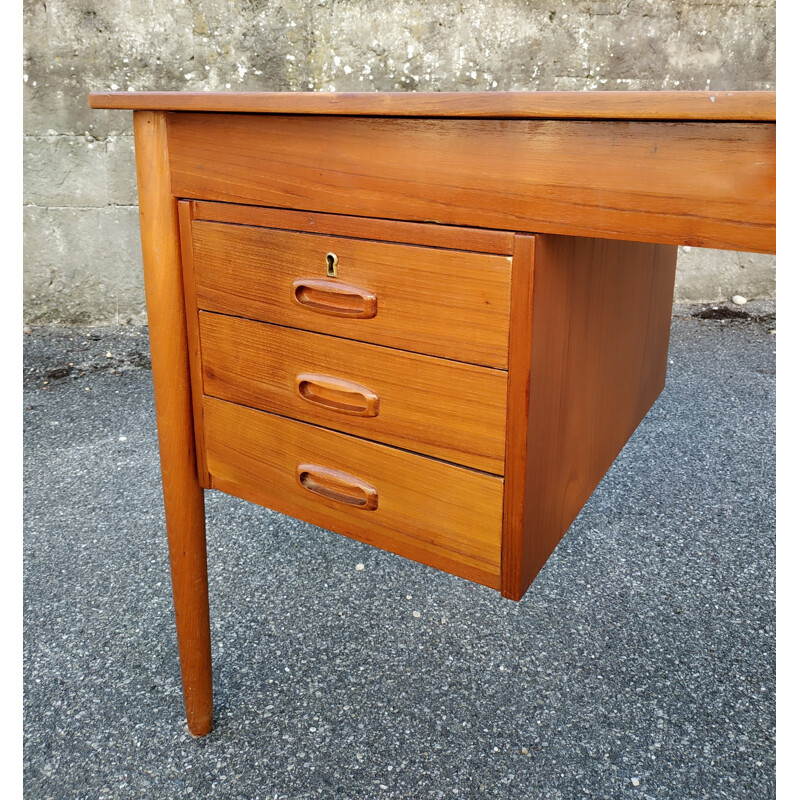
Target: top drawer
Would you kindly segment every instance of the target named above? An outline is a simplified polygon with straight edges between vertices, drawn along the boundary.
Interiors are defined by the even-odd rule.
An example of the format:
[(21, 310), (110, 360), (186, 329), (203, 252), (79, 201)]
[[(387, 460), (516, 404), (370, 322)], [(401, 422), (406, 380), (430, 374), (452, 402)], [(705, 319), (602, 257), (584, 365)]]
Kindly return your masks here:
[[(199, 308), (507, 370), (511, 259), (504, 256), (312, 234), (196, 220), (192, 222), (192, 252), (196, 281), (196, 295)], [(329, 253), (335, 255), (337, 277), (327, 276)]]

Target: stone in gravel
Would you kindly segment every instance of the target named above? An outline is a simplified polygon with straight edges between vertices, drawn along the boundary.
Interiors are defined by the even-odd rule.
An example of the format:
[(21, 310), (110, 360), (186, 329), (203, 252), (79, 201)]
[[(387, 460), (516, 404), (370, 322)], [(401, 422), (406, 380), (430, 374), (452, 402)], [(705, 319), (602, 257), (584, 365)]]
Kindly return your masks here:
[(638, 787), (640, 785), (640, 781), (638, 778), (634, 777), (635, 778), (631, 778), (631, 782), (634, 787)]
[(744, 297), (740, 295), (736, 295), (732, 297), (732, 302), (737, 305), (744, 305), (747, 303), (747, 299)]
[(365, 568), (363, 563), (359, 563), (355, 566), (355, 570), (357, 571), (361, 571)]

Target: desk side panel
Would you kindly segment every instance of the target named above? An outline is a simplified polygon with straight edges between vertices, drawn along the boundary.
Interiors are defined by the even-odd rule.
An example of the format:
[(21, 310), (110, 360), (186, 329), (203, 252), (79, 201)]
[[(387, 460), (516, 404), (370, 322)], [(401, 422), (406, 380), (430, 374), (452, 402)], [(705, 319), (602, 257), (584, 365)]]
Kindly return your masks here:
[(536, 236), (533, 277), (533, 317), (524, 478), (515, 483), (507, 469), (508, 486), (518, 486), (516, 497), (506, 498), (503, 552), (503, 595), (520, 599), (664, 387), (667, 359), (677, 249), (670, 246), (558, 236)]
[(770, 123), (489, 119), (432, 119), (171, 113), (168, 120), (173, 193), (178, 197), (457, 225), (766, 252), (775, 250), (775, 125)]

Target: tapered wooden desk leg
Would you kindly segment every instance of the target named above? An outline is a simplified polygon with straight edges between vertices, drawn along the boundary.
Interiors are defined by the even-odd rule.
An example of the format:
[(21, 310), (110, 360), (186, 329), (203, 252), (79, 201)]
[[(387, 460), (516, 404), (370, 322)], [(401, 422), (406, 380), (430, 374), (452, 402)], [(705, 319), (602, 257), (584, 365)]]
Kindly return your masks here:
[(185, 310), (183, 299), (177, 204), (171, 193), (166, 134), (166, 118), (163, 112), (134, 112), (134, 126), (143, 256), (157, 422), (176, 622), (185, 706), (189, 731), (196, 736), (206, 735), (212, 727), (212, 679), (203, 491), (198, 481), (195, 453)]

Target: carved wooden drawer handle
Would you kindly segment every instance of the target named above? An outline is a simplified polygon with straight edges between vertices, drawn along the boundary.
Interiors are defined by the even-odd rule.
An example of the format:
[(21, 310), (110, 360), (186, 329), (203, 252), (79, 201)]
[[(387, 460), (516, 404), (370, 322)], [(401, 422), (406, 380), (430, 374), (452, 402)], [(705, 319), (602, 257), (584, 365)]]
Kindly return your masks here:
[(293, 282), (293, 299), (299, 304), (310, 310), (331, 315), (354, 318), (373, 318), (377, 312), (377, 300), (375, 295), (368, 290), (339, 282), (335, 280), (315, 279), (298, 279)]
[(378, 505), (378, 491), (369, 484), (347, 473), (317, 465), (302, 464), (297, 467), (296, 473), (298, 481), (302, 487), (322, 497), (364, 510), (375, 510)]
[(295, 389), (301, 398), (315, 404), (340, 413), (365, 417), (374, 417), (378, 415), (379, 407), (379, 397), (373, 391), (359, 384), (339, 378), (319, 374), (301, 373), (295, 378)]

